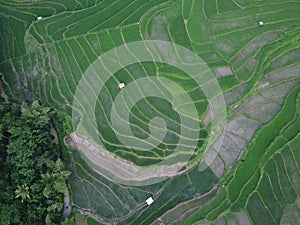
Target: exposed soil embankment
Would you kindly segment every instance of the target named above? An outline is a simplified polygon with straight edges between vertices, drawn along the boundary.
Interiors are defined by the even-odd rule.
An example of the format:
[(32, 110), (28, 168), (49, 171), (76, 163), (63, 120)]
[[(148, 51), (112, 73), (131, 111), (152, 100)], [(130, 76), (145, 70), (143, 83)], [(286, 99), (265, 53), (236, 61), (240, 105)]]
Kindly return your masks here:
[(71, 148), (80, 150), (89, 161), (93, 163), (96, 167), (98, 172), (107, 176), (111, 176), (115, 178), (120, 182), (130, 183), (131, 182), (142, 182), (149, 179), (153, 178), (164, 177), (170, 177), (186, 172), (187, 168), (183, 169), (183, 163), (179, 163), (174, 165), (168, 166), (157, 166), (155, 165), (147, 168), (134, 165), (133, 163), (117, 157), (113, 154), (102, 148), (87, 137), (82, 136), (74, 132), (65, 138), (65, 144)]

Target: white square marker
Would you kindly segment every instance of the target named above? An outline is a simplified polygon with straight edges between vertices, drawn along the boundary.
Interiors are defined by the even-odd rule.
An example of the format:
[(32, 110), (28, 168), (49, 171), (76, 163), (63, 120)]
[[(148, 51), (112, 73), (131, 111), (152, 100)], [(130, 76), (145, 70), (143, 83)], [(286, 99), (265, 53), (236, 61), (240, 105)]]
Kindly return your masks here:
[(264, 25), (264, 22), (263, 21), (259, 21), (259, 25)]
[(149, 197), (146, 201), (146, 202), (148, 206), (152, 204), (154, 201), (152, 197)]
[(36, 18), (38, 19), (36, 20), (41, 20), (43, 18), (40, 16)]
[(119, 83), (118, 86), (121, 90), (122, 89), (125, 87), (125, 84), (123, 83)]

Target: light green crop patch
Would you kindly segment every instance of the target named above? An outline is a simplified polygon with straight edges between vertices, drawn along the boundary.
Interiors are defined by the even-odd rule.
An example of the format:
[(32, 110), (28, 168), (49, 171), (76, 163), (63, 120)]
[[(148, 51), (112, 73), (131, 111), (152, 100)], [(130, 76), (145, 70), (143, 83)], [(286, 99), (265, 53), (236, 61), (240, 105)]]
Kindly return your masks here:
[(24, 43), (26, 51), (26, 54), (33, 53), (31, 52), (36, 52), (40, 44), (31, 34), (27, 31), (24, 38)]

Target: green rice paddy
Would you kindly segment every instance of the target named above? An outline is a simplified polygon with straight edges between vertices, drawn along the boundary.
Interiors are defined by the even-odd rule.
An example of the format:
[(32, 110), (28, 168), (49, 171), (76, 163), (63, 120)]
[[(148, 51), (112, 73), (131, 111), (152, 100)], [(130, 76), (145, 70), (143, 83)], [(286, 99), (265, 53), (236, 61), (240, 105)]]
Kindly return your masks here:
[[(30, 101), (37, 99), (44, 104), (57, 108), (78, 122), (93, 110), (95, 117), (90, 130), (84, 130), (87, 140), (100, 139), (103, 148), (112, 156), (137, 166), (148, 166), (165, 161), (180, 144), (180, 139), (189, 140), (182, 133), (182, 119), (180, 112), (190, 113), (193, 106), (196, 111), (196, 118), (190, 117), (192, 124), (199, 127), (197, 137), (189, 137), (195, 144), (190, 162), (181, 171), (157, 183), (139, 186), (118, 183), (99, 172), (98, 168), (83, 151), (73, 149), (64, 157), (68, 167), (73, 172), (69, 183), (72, 190), (72, 203), (79, 211), (88, 215), (84, 220), (89, 224), (149, 224), (299, 224), (300, 170), (300, 88), (300, 1), (268, 0), (264, 1), (246, 0), (173, 0), (72, 0), (62, 1), (46, 0), (36, 1), (0, 0), (0, 74), (8, 96), (17, 101)], [(210, 87), (206, 89), (216, 93), (214, 101), (218, 103), (218, 97), (225, 97), (227, 119), (224, 129), (214, 132), (211, 120), (211, 103), (207, 98), (206, 91), (186, 72), (167, 63), (139, 60), (116, 71), (104, 84), (97, 97), (95, 107), (89, 103), (92, 97), (86, 91), (77, 96), (78, 86), (85, 73), (95, 61), (116, 47), (145, 40), (157, 40), (170, 42), (184, 47), (202, 59), (207, 65), (223, 93)], [(130, 84), (154, 76), (161, 84), (145, 85), (138, 93), (153, 92), (162, 89), (168, 90), (160, 94), (177, 93), (178, 105), (157, 96), (145, 96), (134, 104), (132, 108), (123, 108), (129, 112), (128, 126), (133, 135), (129, 144), (124, 144), (119, 137), (127, 135), (115, 129), (111, 115), (115, 100)], [(116, 66), (123, 60), (134, 56), (129, 55), (116, 55)], [(180, 49), (176, 49), (165, 58), (180, 58)], [(154, 203), (148, 207), (144, 201), (152, 195)], [(187, 103), (180, 95), (184, 91), (192, 101)], [(198, 169), (200, 161), (208, 164), (205, 170)], [(123, 91), (117, 87), (120, 82), (127, 84)], [(161, 45), (158, 51), (169, 52), (165, 45)], [(76, 102), (83, 102), (83, 110), (78, 109)], [(145, 148), (145, 143), (154, 145), (150, 150)], [(96, 81), (86, 88), (93, 90)], [(132, 98), (124, 99), (128, 106)], [(222, 106), (214, 111), (222, 111)]]

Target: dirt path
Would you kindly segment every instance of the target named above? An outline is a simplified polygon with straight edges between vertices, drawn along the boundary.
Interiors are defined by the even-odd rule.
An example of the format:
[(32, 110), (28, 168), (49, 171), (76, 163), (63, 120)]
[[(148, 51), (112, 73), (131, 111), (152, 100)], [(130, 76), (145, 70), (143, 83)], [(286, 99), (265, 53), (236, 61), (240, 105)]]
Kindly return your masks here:
[(6, 103), (7, 101), (8, 103), (8, 99), (9, 100), (7, 95), (5, 91), (3, 86), (2, 79), (3, 74), (0, 73), (0, 91), (1, 97), (3, 97)]
[[(64, 192), (64, 202), (63, 217), (66, 218), (70, 217), (70, 216), (72, 212), (72, 205), (71, 207), (70, 197), (68, 189), (67, 189), (68, 190)], [(66, 189), (67, 187), (67, 186), (65, 183)]]
[(57, 133), (54, 127), (53, 128), (53, 124), (51, 122), (50, 134), (55, 138), (51, 141), (54, 142), (52, 143), (59, 144), (58, 134)]

